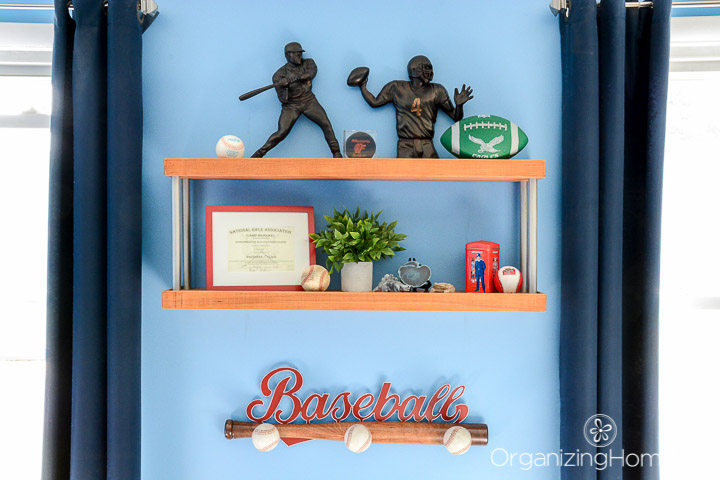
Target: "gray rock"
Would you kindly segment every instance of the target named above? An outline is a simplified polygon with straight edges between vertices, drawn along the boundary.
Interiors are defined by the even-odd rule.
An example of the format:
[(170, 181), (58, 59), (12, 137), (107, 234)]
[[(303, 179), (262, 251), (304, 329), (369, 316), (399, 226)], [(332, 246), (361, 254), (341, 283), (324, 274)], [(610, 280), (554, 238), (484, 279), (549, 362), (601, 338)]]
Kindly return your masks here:
[(391, 274), (385, 274), (382, 278), (378, 285), (375, 287), (374, 292), (406, 292), (410, 291), (411, 287), (401, 282), (398, 278)]

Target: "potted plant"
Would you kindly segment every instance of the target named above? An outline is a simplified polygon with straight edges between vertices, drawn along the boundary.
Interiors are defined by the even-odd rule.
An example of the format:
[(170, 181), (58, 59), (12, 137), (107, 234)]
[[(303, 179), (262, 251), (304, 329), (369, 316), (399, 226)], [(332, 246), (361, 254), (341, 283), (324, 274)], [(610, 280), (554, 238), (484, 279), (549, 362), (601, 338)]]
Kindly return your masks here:
[(334, 271), (341, 271), (341, 285), (342, 291), (350, 292), (367, 291), (372, 291), (372, 261), (393, 256), (395, 252), (405, 250), (399, 243), (408, 236), (394, 232), (396, 221), (389, 224), (385, 222), (381, 223), (377, 220), (382, 211), (376, 214), (364, 212), (361, 215), (358, 207), (353, 214), (345, 208), (341, 213), (335, 208), (333, 216), (324, 216), (328, 224), (325, 230), (309, 236), (317, 247), (322, 249), (328, 256), (326, 265), (330, 273)]

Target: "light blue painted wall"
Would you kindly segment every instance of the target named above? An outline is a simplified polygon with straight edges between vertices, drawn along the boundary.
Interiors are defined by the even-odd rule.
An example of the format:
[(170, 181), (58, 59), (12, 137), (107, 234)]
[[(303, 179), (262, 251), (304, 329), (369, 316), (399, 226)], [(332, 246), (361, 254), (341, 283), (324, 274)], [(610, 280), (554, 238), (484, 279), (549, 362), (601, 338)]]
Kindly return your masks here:
[[(0, 9), (0, 22), (25, 23), (53, 23), (53, 11), (23, 10), (4, 10)], [(711, 16), (720, 15), (720, 7), (703, 7), (701, 8), (695, 8), (687, 9), (675, 8), (672, 13), (673, 16)], [(51, 4), (50, 0), (15, 0), (6, 3), (23, 4), (36, 4), (45, 2)], [(164, 0), (160, 6), (161, 13), (165, 11), (164, 4)], [(681, 1), (693, 1), (691, 0), (678, 0)]]
[(678, 8), (674, 8), (672, 11), (672, 16), (675, 17), (705, 16), (716, 16), (720, 15), (720, 7), (708, 7), (704, 8), (686, 8), (682, 9)]
[[(560, 254), (560, 65), (558, 25), (543, 1), (477, 2), (453, 7), (429, 0), (367, 1), (359, 3), (316, 1), (235, 2), (224, 0), (201, 6), (194, 0), (163, 0), (161, 15), (144, 37), (145, 136), (143, 186), (143, 479), (269, 478), (449, 478), (456, 475), (484, 478), (558, 479), (555, 467), (493, 467), (490, 453), (497, 447), (512, 452), (556, 452), (559, 447), (558, 349)], [(275, 128), (280, 107), (272, 91), (240, 104), (238, 94), (267, 84), (273, 72), (284, 63), (282, 47), (291, 40), (299, 40), (320, 68), (313, 88), (340, 136), (344, 129), (365, 128), (379, 131), (379, 157), (395, 156), (394, 112), (391, 106), (370, 110), (356, 90), (344, 85), (348, 72), (358, 64), (371, 67), (369, 87), (376, 93), (389, 80), (406, 78), (407, 59), (420, 52), (430, 57), (435, 66), (435, 80), (450, 89), (467, 82), (475, 88), (475, 97), (466, 107), (466, 115), (494, 113), (516, 121), (531, 139), (519, 158), (546, 159), (548, 176), (540, 182), (539, 288), (548, 294), (548, 312), (537, 314), (244, 311), (165, 311), (160, 308), (160, 293), (171, 285), (170, 179), (163, 176), (163, 157), (212, 157), (218, 137), (233, 133), (244, 139), (251, 154)], [(325, 226), (321, 216), (342, 205), (383, 211), (385, 220), (398, 220), (398, 230), (409, 235), (406, 253), (375, 264), (376, 280), (412, 255), (433, 268), (433, 280), (462, 285), (465, 242), (487, 238), (501, 243), (501, 264), (519, 264), (519, 197), (516, 185), (490, 183), (197, 181), (193, 183), (193, 282), (205, 286), (204, 206), (210, 204), (307, 205), (315, 207), (317, 230)], [(306, 382), (301, 393), (377, 392), (384, 381), (392, 381), (396, 394), (431, 394), (442, 382), (468, 386), (462, 400), (470, 406), (469, 421), (489, 424), (491, 445), (454, 458), (441, 447), (374, 445), (363, 455), (350, 454), (340, 442), (312, 442), (261, 454), (246, 440), (227, 441), (222, 435), (225, 418), (245, 419), (245, 405), (258, 396), (261, 377), (277, 365), (291, 365), (301, 370)], [(319, 128), (302, 118), (288, 138), (271, 155), (280, 157), (329, 155)], [(452, 123), (446, 116), (437, 123), (437, 137)], [(448, 156), (436, 140), (440, 155)]]
[[(682, 17), (683, 16), (715, 16), (720, 15), (720, 7), (706, 7), (684, 8), (679, 8), (675, 7), (672, 11), (672, 16)], [(683, 2), (693, 1), (691, 0), (677, 0)]]
[[(53, 23), (54, 19), (54, 12), (51, 10), (39, 10), (35, 9), (31, 10), (25, 9), (0, 9), (0, 22), (15, 23)], [(19, 4), (46, 4), (50, 5), (54, 3), (49, 0), (4, 0), (0, 3)]]

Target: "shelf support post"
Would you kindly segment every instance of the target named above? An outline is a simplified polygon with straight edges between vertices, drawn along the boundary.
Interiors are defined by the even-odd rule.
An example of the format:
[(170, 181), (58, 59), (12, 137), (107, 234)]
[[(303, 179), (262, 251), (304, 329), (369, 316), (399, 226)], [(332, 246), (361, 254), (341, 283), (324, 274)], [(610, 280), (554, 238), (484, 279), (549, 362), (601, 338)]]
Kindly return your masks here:
[[(520, 248), (521, 252), (520, 269), (523, 275), (527, 275), (528, 257), (528, 180), (524, 180), (520, 182), (520, 203), (521, 207), (520, 230)], [(528, 283), (526, 280), (521, 287), (521, 293), (528, 293)]]
[(189, 178), (182, 178), (182, 248), (183, 286), (184, 289), (191, 289), (191, 283), (190, 268), (191, 264), (190, 257), (190, 193)]
[(529, 293), (537, 293), (537, 194), (537, 179), (529, 179), (528, 184), (528, 228), (529, 232), (528, 273), (528, 289)]
[(172, 176), (172, 246), (173, 290), (180, 290), (181, 286), (181, 269), (182, 265), (181, 252), (181, 242), (182, 228), (181, 223), (182, 215), (181, 208), (182, 194), (181, 179), (177, 176)]

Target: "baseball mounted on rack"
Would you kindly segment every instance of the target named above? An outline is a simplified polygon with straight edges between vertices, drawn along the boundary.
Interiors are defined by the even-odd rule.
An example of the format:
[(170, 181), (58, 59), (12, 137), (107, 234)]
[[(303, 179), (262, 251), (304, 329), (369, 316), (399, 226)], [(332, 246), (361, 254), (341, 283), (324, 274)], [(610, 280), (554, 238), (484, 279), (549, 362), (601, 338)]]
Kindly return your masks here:
[(303, 290), (301, 283), (302, 274), (311, 265), (315, 265), (315, 247), (309, 240), (309, 236), (314, 233), (314, 207), (240, 206), (206, 206), (206, 262), (207, 290)]
[(454, 124), (445, 131), (440, 139), (441, 144), (452, 154), (459, 158), (494, 159), (509, 159), (521, 151), (528, 144), (528, 138), (524, 131), (514, 123), (501, 117), (493, 115), (483, 115), (464, 118)]

